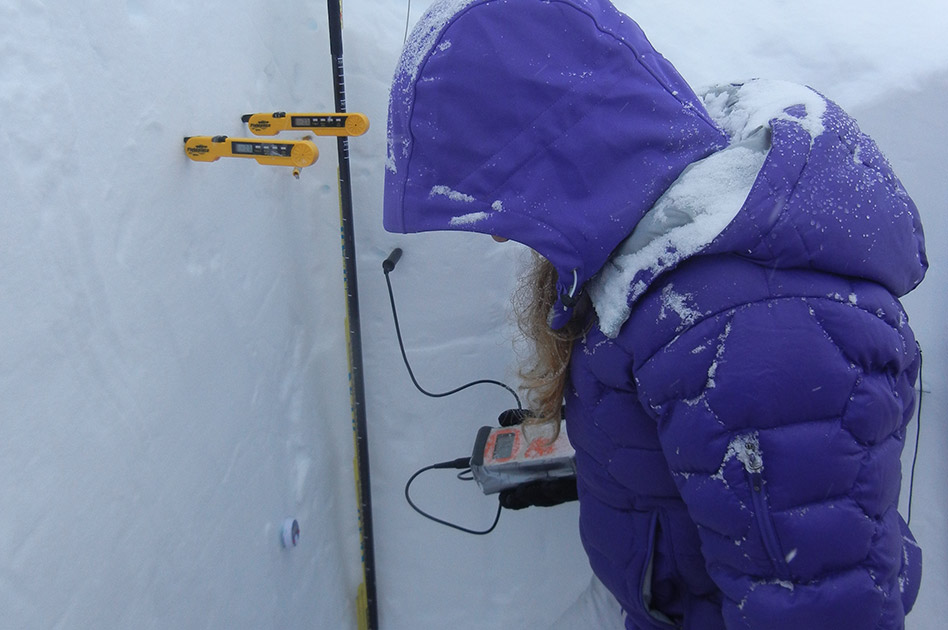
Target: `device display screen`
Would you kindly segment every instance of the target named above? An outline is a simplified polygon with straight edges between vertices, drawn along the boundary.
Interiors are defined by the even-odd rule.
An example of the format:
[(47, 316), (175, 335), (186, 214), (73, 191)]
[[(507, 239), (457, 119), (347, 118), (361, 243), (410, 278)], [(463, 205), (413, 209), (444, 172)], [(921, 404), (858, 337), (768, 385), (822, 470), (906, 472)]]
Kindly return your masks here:
[(345, 127), (345, 117), (321, 116), (317, 117), (301, 116), (295, 116), (291, 118), (291, 123), (293, 127), (306, 127), (310, 128), (323, 127)]
[(254, 154), (254, 145), (250, 143), (238, 142), (232, 142), (232, 151), (237, 154)]
[(515, 433), (503, 433), (496, 436), (492, 457), (493, 459), (498, 460), (507, 459), (511, 457), (515, 441)]

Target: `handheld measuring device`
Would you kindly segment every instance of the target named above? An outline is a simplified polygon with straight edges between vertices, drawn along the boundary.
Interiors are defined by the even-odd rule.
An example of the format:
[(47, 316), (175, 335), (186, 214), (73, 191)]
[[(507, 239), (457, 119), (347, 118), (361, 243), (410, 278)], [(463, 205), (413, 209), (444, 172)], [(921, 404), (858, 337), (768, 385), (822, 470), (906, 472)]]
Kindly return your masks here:
[(320, 136), (359, 136), (365, 133), (369, 127), (369, 119), (362, 113), (297, 113), (275, 112), (273, 113), (257, 113), (244, 115), (241, 120), (246, 123), (253, 134), (260, 136), (271, 136), (286, 130), (308, 131)]
[(262, 142), (253, 138), (230, 138), (226, 136), (193, 136), (185, 138), (185, 152), (190, 159), (195, 161), (212, 162), (222, 157), (254, 158), (259, 164), (298, 167), (309, 166), (317, 160), (319, 153), (315, 144), (308, 140), (277, 140)]
[(562, 479), (576, 476), (575, 451), (569, 442), (564, 425), (553, 440), (553, 428), (549, 425), (518, 424), (514, 426), (500, 428), (485, 426), (478, 431), (470, 464), (473, 476), (485, 494), (491, 494), (526, 483), (542, 480)]

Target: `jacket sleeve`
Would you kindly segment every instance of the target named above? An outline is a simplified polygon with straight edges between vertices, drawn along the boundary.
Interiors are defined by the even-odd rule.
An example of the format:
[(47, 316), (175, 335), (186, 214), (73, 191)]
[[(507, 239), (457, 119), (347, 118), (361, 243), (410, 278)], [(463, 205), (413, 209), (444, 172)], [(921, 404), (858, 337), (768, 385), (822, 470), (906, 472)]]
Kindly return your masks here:
[[(913, 410), (918, 351), (898, 302), (878, 286), (864, 283), (868, 290), (814, 295), (770, 295), (711, 313), (665, 297), (647, 319), (673, 319), (676, 327), (670, 342), (648, 348), (644, 341), (636, 351), (635, 379), (640, 399), (657, 421), (662, 448), (690, 514), (698, 526), (708, 572), (724, 594), (723, 615), (729, 630), (856, 629), (892, 630), (903, 627), (904, 614), (914, 600), (920, 573), (920, 554), (897, 511), (901, 475), (900, 460), (906, 424)], [(701, 296), (685, 294), (700, 304)]]

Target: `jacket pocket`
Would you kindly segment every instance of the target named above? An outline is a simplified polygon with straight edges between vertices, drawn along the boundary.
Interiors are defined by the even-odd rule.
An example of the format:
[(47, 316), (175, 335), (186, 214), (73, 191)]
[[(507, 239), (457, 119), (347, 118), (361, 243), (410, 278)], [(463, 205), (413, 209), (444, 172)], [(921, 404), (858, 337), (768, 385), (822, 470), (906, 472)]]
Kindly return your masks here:
[(654, 588), (656, 577), (656, 564), (659, 559), (659, 549), (665, 558), (670, 558), (671, 554), (663, 548), (664, 540), (659, 513), (655, 512), (651, 514), (648, 529), (647, 547), (648, 551), (642, 570), (640, 578), (640, 602), (644, 611), (648, 614), (649, 620), (653, 628), (680, 628), (681, 624), (656, 606)]

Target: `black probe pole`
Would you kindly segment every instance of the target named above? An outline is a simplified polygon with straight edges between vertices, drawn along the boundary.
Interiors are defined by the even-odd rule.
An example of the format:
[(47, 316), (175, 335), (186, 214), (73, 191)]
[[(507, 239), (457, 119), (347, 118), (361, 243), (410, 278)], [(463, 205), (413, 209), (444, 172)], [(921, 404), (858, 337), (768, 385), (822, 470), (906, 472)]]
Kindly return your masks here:
[[(357, 605), (359, 629), (378, 630), (378, 618), (371, 502), (371, 492), (361, 337), (350, 168), (349, 161), (348, 138), (340, 135), (337, 139), (340, 213), (348, 334), (350, 373), (350, 389), (355, 445), (355, 459), (364, 581), (360, 588)], [(346, 105), (343, 57), (341, 0), (328, 0), (328, 18), (330, 45), (333, 62), (335, 108), (337, 113), (346, 113)]]

